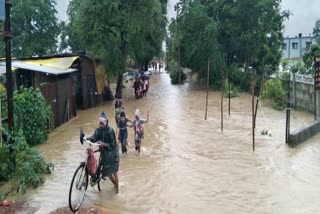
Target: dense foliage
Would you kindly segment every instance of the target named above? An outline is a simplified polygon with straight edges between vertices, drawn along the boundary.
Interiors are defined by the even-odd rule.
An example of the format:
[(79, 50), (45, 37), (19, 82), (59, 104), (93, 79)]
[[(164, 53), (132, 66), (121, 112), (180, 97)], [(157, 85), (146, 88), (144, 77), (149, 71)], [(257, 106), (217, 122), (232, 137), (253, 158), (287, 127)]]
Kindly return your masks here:
[(314, 58), (316, 55), (320, 55), (320, 42), (316, 42), (318, 43), (312, 45), (310, 49), (306, 52), (304, 53), (303, 58), (303, 63), (302, 67), (300, 71), (300, 73), (310, 74), (314, 74)]
[[(29, 145), (33, 145), (42, 143), (47, 139), (48, 133), (48, 124), (52, 123), (53, 118), (53, 114), (50, 106), (47, 105), (39, 90), (22, 88), (18, 91), (15, 91), (13, 99), (14, 103), (14, 133), (10, 134), (7, 129), (6, 124), (2, 127), (4, 133), (3, 142), (3, 146), (0, 150), (0, 181), (11, 181), (18, 192), (25, 192), (28, 187), (35, 187), (42, 183), (44, 178), (44, 174), (51, 173), (53, 166), (51, 163), (47, 163), (39, 151)], [(1, 110), (1, 114), (3, 118), (7, 118), (7, 105), (2, 101)], [(1, 97), (5, 97), (5, 89), (1, 89)]]
[[(48, 136), (48, 130), (53, 122), (53, 113), (50, 105), (47, 104), (39, 89), (27, 88), (20, 88), (20, 90), (14, 91), (13, 101), (14, 103), (14, 129), (22, 131), (27, 143), (30, 145), (34, 145), (44, 143)], [(5, 118), (7, 117), (7, 107), (6, 102), (3, 102), (1, 107), (2, 117)], [(1, 92), (2, 96), (0, 97), (5, 97), (5, 89), (2, 89)]]
[[(179, 74), (177, 69), (176, 71), (170, 72), (171, 83), (174, 84), (179, 84)], [(182, 82), (187, 79), (187, 77), (185, 73), (181, 72), (180, 77)]]
[[(16, 187), (16, 192), (24, 193), (26, 189), (31, 187), (35, 188), (44, 181), (44, 174), (50, 174), (53, 169), (53, 164), (46, 162), (40, 152), (36, 149), (31, 147), (27, 144), (23, 134), (20, 130), (19, 132), (15, 133), (13, 137), (8, 137), (9, 134), (7, 132), (7, 138), (3, 141), (4, 144), (2, 148), (0, 148), (0, 181), (6, 181), (10, 180), (13, 187)], [(13, 144), (9, 143), (7, 139), (13, 138), (14, 142)]]
[(265, 86), (264, 84), (264, 89), (262, 93), (262, 99), (269, 99), (273, 100), (273, 105), (272, 103), (273, 108), (278, 110), (282, 110), (286, 107), (287, 101), (286, 96), (287, 92), (283, 83), (289, 81), (286, 79), (290, 77), (286, 74), (282, 76), (278, 75), (277, 74), (276, 78), (266, 81)]
[(27, 88), (20, 88), (20, 90), (14, 92), (14, 109), (15, 123), (16, 129), (20, 129), (23, 131), (27, 144), (34, 145), (42, 143), (47, 139), (48, 133), (47, 129), (50, 127), (50, 124), (53, 124), (53, 113), (50, 105), (47, 104), (39, 89)]
[(12, 55), (16, 57), (26, 57), (31, 56), (34, 54), (49, 54), (56, 53), (57, 47), (57, 38), (60, 32), (58, 22), (58, 20), (56, 16), (57, 12), (55, 8), (56, 0), (12, 0), (11, 23), (12, 24), (11, 29), (14, 33), (14, 37), (12, 40)]
[[(89, 53), (105, 60), (108, 70), (116, 73), (121, 74), (125, 71), (126, 64), (128, 59), (133, 59), (139, 64), (148, 64), (153, 57), (161, 54), (162, 46), (162, 42), (165, 36), (166, 12), (166, 1), (152, 0), (138, 0), (134, 1), (114, 0), (109, 0), (98, 2), (94, 2), (87, 0), (72, 0), (69, 5), (68, 12), (70, 20), (68, 27), (68, 34), (69, 38), (68, 42), (73, 51), (82, 49)], [(90, 18), (86, 15), (90, 13)]]
[(178, 14), (177, 18), (172, 21), (170, 25), (170, 34), (168, 43), (168, 56), (172, 59), (179, 60), (178, 51), (180, 48), (181, 61), (181, 65), (185, 67), (190, 67), (193, 71), (198, 73), (198, 78), (202, 80), (207, 78), (206, 70), (209, 62), (210, 66), (210, 84), (220, 81), (223, 77), (233, 78), (230, 74), (231, 66), (243, 67), (246, 72), (250, 66), (254, 69), (258, 75), (269, 74), (277, 68), (281, 58), (281, 51), (280, 47), (282, 40), (283, 20), (288, 17), (289, 13), (285, 11), (281, 13), (280, 6), (281, 0), (268, 0), (254, 1), (250, 0), (232, 1), (228, 0), (214, 1), (192, 0), (182, 0), (178, 2), (182, 10)]

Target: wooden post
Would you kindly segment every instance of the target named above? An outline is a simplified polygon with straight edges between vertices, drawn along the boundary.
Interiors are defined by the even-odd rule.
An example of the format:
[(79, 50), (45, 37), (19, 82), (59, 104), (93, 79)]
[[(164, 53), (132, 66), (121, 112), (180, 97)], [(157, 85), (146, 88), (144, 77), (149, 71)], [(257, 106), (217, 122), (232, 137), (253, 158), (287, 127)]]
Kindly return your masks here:
[(254, 109), (255, 105), (254, 96), (255, 88), (254, 77), (253, 75), (252, 91), (252, 137), (253, 141), (252, 148), (254, 152), (255, 150), (255, 111)]
[(207, 78), (207, 87), (206, 91), (207, 90), (206, 99), (206, 103), (205, 114), (205, 118), (203, 119), (207, 120), (207, 116), (208, 102), (209, 87), (209, 81), (210, 67), (210, 58), (208, 58), (208, 63)]
[(228, 72), (229, 76), (228, 74), (228, 101), (229, 99), (228, 106), (228, 113), (230, 117), (231, 103), (231, 79), (230, 81), (231, 77), (230, 79), (231, 74), (230, 73), (230, 68)]
[(225, 81), (224, 76), (224, 72), (222, 72), (222, 81), (221, 96), (221, 131), (223, 131), (223, 124), (224, 126), (223, 121), (223, 103), (224, 89), (224, 83)]
[(290, 103), (290, 74), (289, 72), (288, 84), (287, 101), (286, 118), (286, 129), (285, 142), (288, 143), (289, 143), (290, 127), (290, 113), (291, 109), (289, 108), (291, 108)]

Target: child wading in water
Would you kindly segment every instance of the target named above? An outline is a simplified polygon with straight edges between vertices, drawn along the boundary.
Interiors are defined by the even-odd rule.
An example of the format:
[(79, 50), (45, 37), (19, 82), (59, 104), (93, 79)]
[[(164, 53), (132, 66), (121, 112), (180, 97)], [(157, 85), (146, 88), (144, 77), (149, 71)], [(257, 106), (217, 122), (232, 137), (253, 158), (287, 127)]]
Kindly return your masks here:
[[(127, 123), (130, 122), (132, 123), (132, 121), (127, 118), (124, 111), (123, 110), (120, 114), (120, 118), (118, 122), (117, 127), (118, 127), (116, 132), (117, 132), (118, 138), (121, 144), (122, 154), (126, 153), (127, 155), (127, 142), (128, 136), (127, 125), (128, 127)], [(119, 132), (118, 131), (119, 129)], [(119, 133), (119, 136), (118, 134)]]
[(133, 121), (131, 126), (129, 127), (134, 127), (134, 131), (135, 145), (135, 150), (139, 152), (140, 154), (141, 144), (141, 143), (143, 136), (144, 133), (143, 124), (148, 122), (149, 118), (149, 112), (147, 112), (147, 119), (140, 118), (140, 112), (138, 108), (135, 112), (135, 119)]

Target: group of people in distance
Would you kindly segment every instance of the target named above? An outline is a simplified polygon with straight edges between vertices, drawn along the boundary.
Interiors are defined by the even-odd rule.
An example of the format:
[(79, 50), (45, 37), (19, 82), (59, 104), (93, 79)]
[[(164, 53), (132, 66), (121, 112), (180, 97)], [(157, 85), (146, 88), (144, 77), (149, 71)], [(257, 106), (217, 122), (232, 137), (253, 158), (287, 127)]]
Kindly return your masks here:
[(140, 77), (136, 77), (135, 80), (135, 82), (133, 84), (134, 91), (136, 99), (139, 99), (143, 97), (143, 96), (147, 96), (147, 93), (150, 86), (149, 79), (150, 78), (146, 75), (141, 75)]
[[(127, 154), (128, 138), (128, 132), (127, 127), (133, 127), (134, 131), (135, 150), (140, 154), (141, 148), (141, 142), (144, 136), (144, 132), (143, 125), (148, 122), (149, 118), (149, 111), (147, 114), (147, 119), (141, 118), (139, 109), (135, 109), (135, 118), (132, 120), (128, 119), (126, 116), (123, 105), (123, 101), (116, 95), (113, 103), (115, 115), (115, 120), (117, 125), (116, 134), (112, 128), (109, 124), (108, 118), (105, 112), (102, 112), (99, 118), (99, 127), (96, 128), (92, 136), (88, 138), (84, 137), (93, 142), (99, 142), (101, 155), (101, 160), (97, 168), (97, 172), (95, 176), (91, 178), (90, 182), (92, 186), (96, 184), (101, 178), (108, 177), (114, 185), (116, 193), (120, 192), (119, 191), (119, 180), (118, 176), (119, 164), (120, 160), (117, 140), (120, 141), (122, 154)], [(129, 126), (128, 122), (132, 123)], [(102, 174), (100, 178), (100, 173)]]

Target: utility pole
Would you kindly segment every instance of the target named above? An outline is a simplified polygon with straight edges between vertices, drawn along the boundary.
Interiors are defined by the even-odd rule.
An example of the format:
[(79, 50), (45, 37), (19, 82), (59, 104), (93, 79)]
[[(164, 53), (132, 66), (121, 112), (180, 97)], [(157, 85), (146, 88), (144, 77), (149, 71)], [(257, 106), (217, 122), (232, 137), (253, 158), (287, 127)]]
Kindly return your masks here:
[(8, 125), (9, 131), (12, 131), (14, 126), (13, 119), (13, 82), (12, 78), (11, 57), (11, 42), (12, 34), (10, 24), (11, 26), (10, 19), (10, 9), (12, 5), (11, 1), (10, 0), (6, 0), (5, 3), (5, 18), (4, 35), (5, 47), (6, 67), (6, 86), (7, 92), (8, 112)]

